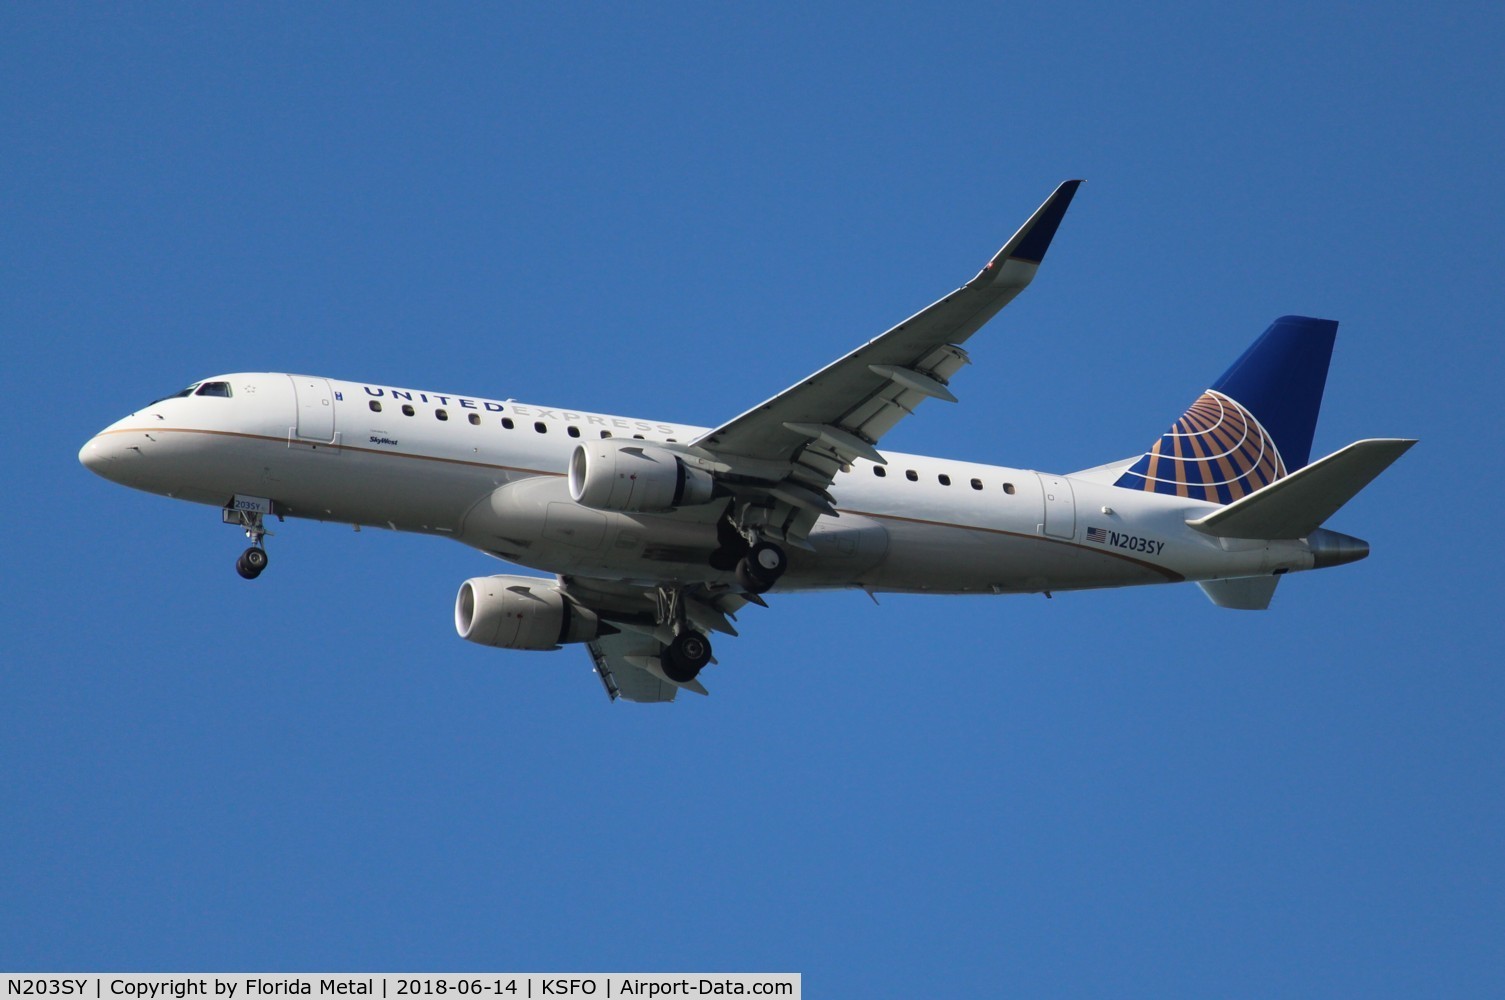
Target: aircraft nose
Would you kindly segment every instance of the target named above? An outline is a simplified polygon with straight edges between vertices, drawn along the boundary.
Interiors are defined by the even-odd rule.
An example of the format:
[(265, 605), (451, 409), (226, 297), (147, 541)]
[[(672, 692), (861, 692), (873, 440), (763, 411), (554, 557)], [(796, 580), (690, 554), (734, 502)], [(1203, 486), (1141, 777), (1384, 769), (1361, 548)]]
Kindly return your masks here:
[[(112, 481), (121, 482), (122, 478), (133, 463), (126, 461), (127, 435), (105, 431), (96, 435), (83, 445), (78, 454), (79, 462), (92, 472)], [(139, 448), (134, 454), (139, 457)]]
[(79, 461), (84, 467), (97, 474), (103, 475), (105, 467), (113, 460), (114, 456), (110, 454), (101, 436), (95, 436), (83, 445), (78, 454)]

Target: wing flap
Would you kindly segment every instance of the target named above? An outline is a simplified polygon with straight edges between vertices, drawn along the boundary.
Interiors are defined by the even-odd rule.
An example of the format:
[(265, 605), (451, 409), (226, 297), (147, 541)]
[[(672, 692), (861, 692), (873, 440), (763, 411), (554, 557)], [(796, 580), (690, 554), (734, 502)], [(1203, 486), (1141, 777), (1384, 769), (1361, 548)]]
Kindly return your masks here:
[(646, 654), (650, 648), (658, 648), (656, 642), (649, 637), (624, 632), (617, 635), (604, 637), (587, 644), (597, 674), (610, 698), (643, 703), (673, 702), (678, 692), (678, 687), (660, 676), (656, 676), (633, 661)]
[(603, 637), (587, 644), (595, 666), (595, 670), (610, 698), (643, 703), (672, 702), (681, 688), (703, 695), (708, 695), (707, 689), (696, 679), (682, 685), (672, 681), (663, 673), (659, 659), (663, 646), (651, 636), (624, 631), (616, 635)]

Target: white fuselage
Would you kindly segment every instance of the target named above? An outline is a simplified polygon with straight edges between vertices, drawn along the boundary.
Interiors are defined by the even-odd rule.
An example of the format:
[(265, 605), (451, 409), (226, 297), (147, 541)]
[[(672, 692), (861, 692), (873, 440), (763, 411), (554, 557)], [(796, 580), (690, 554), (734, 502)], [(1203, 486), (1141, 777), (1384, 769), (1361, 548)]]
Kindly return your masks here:
[[(164, 399), (109, 426), (86, 444), (79, 457), (87, 467), (113, 481), (156, 493), (224, 508), (236, 495), (271, 498), (279, 514), (447, 536), (521, 565), (559, 575), (648, 582), (729, 582), (733, 577), (706, 562), (716, 543), (721, 501), (661, 514), (606, 512), (584, 507), (570, 499), (565, 476), (571, 452), (582, 441), (610, 437), (688, 443), (704, 428), (313, 377), (251, 372), (209, 380), (229, 385), (229, 396), (189, 395)], [(831, 486), (839, 517), (822, 517), (809, 537), (809, 550), (792, 549), (778, 591), (839, 588), (940, 593), (1035, 592), (1241, 577), (1313, 568), (1313, 555), (1305, 542), (1221, 540), (1188, 528), (1186, 522), (1217, 508), (1207, 502), (1115, 487), (1106, 475), (1065, 476), (885, 451), (886, 467), (860, 459)]]

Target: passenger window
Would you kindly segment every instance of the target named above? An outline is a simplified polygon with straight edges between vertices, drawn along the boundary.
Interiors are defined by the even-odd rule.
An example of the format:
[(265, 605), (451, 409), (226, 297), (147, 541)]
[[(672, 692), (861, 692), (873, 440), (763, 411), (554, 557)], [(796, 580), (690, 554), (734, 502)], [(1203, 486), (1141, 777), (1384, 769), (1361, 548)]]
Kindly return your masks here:
[(479, 426), (481, 422), (480, 414), (472, 413), (468, 415), (468, 420), (471, 425)]
[(210, 396), (227, 398), (231, 396), (230, 384), (226, 382), (205, 382), (196, 390), (196, 395), (203, 396)]
[(983, 489), (983, 484), (981, 480), (973, 477), (970, 482), (972, 488), (979, 491)]
[(376, 400), (370, 400), (368, 404), (371, 411), (379, 414), (382, 410), (382, 406), (380, 402)]
[(603, 439), (611, 438), (612, 436), (611, 432), (607, 430), (600, 430), (600, 437)]
[(886, 469), (882, 466), (876, 465), (872, 467), (874, 475), (881, 478), (886, 476)]
[(436, 418), (442, 421), (447, 421), (448, 417), (447, 410), (440, 408), (435, 411)]
[(503, 417), (501, 420), (501, 424), (504, 429), (513, 429), (515, 425), (513, 420), (509, 417)]
[(1014, 484), (1010, 483), (1004, 483), (1003, 488), (1004, 492), (1009, 495), (1014, 495), (1016, 491)]
[(906, 478), (912, 482), (918, 481), (918, 473), (914, 470), (906, 470)]
[(568, 436), (574, 438), (578, 438), (580, 434), (579, 428), (575, 426), (569, 426), (567, 429)]
[(645, 440), (644, 435), (640, 434), (635, 434), (631, 437), (638, 440)]
[(541, 434), (547, 433), (547, 428), (545, 423), (541, 421), (537, 421), (534, 425), (534, 429)]
[(946, 486), (951, 485), (951, 480), (948, 474), (938, 474), (938, 480), (941, 485)]
[(402, 407), (402, 413), (406, 416), (410, 417), (415, 415), (414, 407), (410, 404), (404, 404)]

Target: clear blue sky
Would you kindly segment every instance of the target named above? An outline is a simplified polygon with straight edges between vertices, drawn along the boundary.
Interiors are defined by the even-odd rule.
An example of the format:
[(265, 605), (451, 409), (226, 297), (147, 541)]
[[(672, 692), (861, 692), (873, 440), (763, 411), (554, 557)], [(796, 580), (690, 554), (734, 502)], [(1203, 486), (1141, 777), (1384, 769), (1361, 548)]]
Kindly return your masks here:
[[(1505, 692), (1500, 653), (1500, 346), (1502, 18), (1498, 5), (754, 5), (8, 5), (0, 13), (0, 314), (9, 420), (0, 684), (0, 968), (178, 970), (802, 970), (810, 996), (1498, 996), (1505, 992)], [(300, 522), (279, 526), (268, 574), (249, 585), (232, 571), (243, 540), (210, 509), (131, 492), (89, 475), (74, 456), (91, 433), (149, 400), (220, 371), (296, 371), (702, 423), (717, 423), (829, 361), (967, 279), (1060, 179), (1087, 177), (1037, 282), (977, 339), (954, 407), (932, 404), (892, 435), (891, 447), (1064, 472), (1139, 452), (1278, 314), (1342, 320), (1316, 453), (1368, 436), (1418, 436), (1422, 443), (1329, 525), (1373, 543), (1368, 562), (1286, 580), (1267, 614), (1218, 611), (1192, 586), (1034, 598), (789, 597), (748, 613), (706, 677), (714, 695), (661, 708), (607, 703), (581, 650), (513, 654), (463, 644), (451, 630), (453, 591), (497, 564), (447, 542)]]

